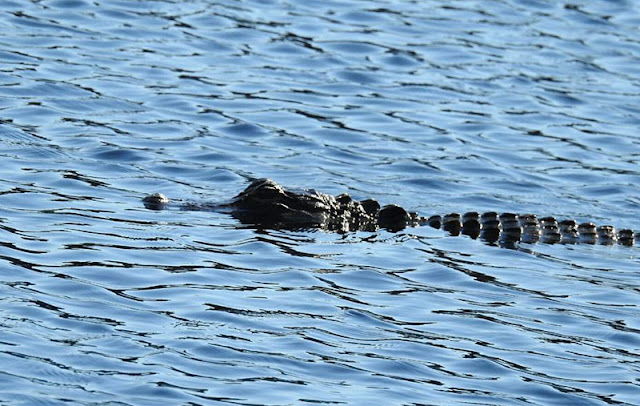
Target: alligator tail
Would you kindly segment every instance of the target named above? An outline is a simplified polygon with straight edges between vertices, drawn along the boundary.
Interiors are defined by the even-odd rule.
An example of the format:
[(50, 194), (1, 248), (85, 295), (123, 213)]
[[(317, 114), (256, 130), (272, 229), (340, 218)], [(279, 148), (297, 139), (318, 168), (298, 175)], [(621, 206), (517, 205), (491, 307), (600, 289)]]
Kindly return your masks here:
[(444, 216), (435, 215), (428, 218), (422, 222), (432, 227), (445, 230), (452, 235), (467, 235), (473, 238), (480, 238), (490, 243), (514, 243), (518, 242), (531, 243), (541, 242), (552, 244), (557, 243), (574, 244), (578, 243), (610, 245), (617, 244), (631, 247), (636, 241), (640, 242), (640, 233), (635, 233), (629, 229), (616, 230), (613, 226), (607, 225), (598, 226), (590, 222), (578, 223), (574, 220), (563, 220), (558, 222), (554, 217), (544, 217), (539, 219), (535, 214), (523, 214), (487, 212), (487, 213), (469, 212), (462, 215), (458, 213), (451, 213)]

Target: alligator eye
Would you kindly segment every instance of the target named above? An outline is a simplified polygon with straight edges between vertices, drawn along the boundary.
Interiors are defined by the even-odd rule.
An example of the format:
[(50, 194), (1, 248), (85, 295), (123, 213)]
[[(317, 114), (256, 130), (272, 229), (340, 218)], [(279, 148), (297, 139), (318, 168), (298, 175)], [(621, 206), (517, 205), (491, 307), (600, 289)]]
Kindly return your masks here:
[(338, 203), (345, 204), (350, 203), (352, 200), (351, 196), (349, 194), (345, 193), (341, 194), (336, 196), (336, 200)]
[(259, 188), (253, 192), (253, 195), (258, 198), (263, 199), (273, 199), (281, 195), (281, 193), (279, 189), (273, 187), (270, 185), (266, 185), (264, 186)]

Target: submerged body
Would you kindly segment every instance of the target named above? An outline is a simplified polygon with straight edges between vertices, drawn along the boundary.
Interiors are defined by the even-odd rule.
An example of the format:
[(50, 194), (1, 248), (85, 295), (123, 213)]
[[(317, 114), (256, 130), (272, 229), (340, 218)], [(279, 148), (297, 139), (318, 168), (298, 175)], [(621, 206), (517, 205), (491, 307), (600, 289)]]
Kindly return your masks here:
[[(374, 231), (381, 228), (396, 231), (411, 226), (426, 225), (447, 231), (453, 235), (465, 234), (475, 239), (479, 237), (489, 242), (500, 242), (506, 244), (521, 242), (533, 243), (539, 241), (547, 243), (589, 243), (633, 245), (635, 239), (640, 237), (631, 230), (624, 229), (617, 232), (612, 226), (597, 226), (592, 223), (579, 224), (573, 220), (558, 221), (552, 217), (537, 218), (534, 214), (486, 213), (469, 212), (462, 215), (455, 213), (442, 216), (421, 217), (396, 205), (381, 206), (373, 199), (355, 201), (347, 193), (335, 196), (314, 191), (296, 192), (287, 190), (270, 179), (259, 179), (252, 182), (248, 187), (229, 202), (220, 204), (186, 204), (180, 208), (187, 210), (206, 210), (227, 211), (243, 223), (267, 228), (284, 229), (306, 229), (315, 228), (338, 232), (361, 231)], [(142, 199), (147, 209), (162, 210), (171, 203), (164, 195), (156, 193)]]

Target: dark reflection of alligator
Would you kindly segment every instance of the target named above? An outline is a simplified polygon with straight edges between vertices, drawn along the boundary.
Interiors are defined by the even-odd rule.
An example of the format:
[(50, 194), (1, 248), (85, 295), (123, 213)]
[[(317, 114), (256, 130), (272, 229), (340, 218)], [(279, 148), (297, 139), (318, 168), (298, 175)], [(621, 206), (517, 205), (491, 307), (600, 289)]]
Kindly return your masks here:
[[(347, 194), (334, 196), (313, 191), (299, 192), (289, 191), (269, 179), (259, 179), (252, 182), (248, 187), (229, 202), (218, 204), (187, 204), (182, 206), (182, 210), (204, 210), (227, 211), (243, 223), (267, 228), (286, 229), (303, 229), (316, 228), (339, 232), (358, 231), (374, 231), (380, 228), (397, 231), (409, 226), (426, 225), (447, 231), (453, 235), (463, 234), (475, 238), (480, 237), (486, 241), (507, 244), (518, 242), (533, 243), (539, 241), (549, 243), (589, 243), (633, 245), (635, 237), (640, 239), (640, 234), (634, 235), (633, 231), (626, 229), (617, 232), (612, 226), (596, 226), (591, 222), (579, 224), (573, 220), (556, 221), (553, 217), (538, 218), (531, 214), (519, 215), (508, 213), (498, 214), (493, 212), (485, 213), (470, 212), (463, 215), (453, 213), (443, 216), (421, 217), (396, 205), (381, 206), (373, 199), (355, 201)], [(143, 201), (147, 208), (160, 211), (169, 205), (169, 199), (159, 193), (145, 197)]]

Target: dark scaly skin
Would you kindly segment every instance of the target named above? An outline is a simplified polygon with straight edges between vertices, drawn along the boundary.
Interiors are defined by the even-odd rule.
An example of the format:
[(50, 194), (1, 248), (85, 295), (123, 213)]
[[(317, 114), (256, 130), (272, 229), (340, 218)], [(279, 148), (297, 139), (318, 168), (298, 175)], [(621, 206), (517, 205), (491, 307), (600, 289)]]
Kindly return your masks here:
[(508, 246), (518, 242), (531, 243), (541, 242), (552, 244), (557, 243), (574, 244), (578, 243), (611, 245), (617, 243), (622, 245), (631, 246), (637, 238), (640, 242), (640, 234), (634, 234), (633, 230), (623, 229), (616, 232), (615, 228), (609, 225), (597, 226), (593, 223), (587, 222), (579, 224), (574, 220), (563, 220), (559, 222), (553, 217), (545, 217), (538, 219), (536, 215), (532, 214), (495, 213), (491, 212), (480, 214), (476, 212), (470, 212), (463, 215), (453, 213), (443, 216), (432, 216), (427, 219), (426, 223), (434, 228), (443, 229), (454, 235), (467, 235), (474, 239), (479, 237), (490, 243), (498, 243)]
[[(206, 210), (227, 211), (243, 223), (269, 228), (282, 229), (306, 229), (315, 228), (340, 232), (359, 231), (374, 231), (379, 228), (397, 231), (409, 226), (418, 225), (417, 214), (407, 212), (397, 205), (388, 205), (381, 208), (377, 201), (370, 199), (355, 202), (347, 193), (336, 196), (313, 191), (297, 192), (287, 190), (270, 179), (259, 179), (254, 181), (244, 190), (227, 203), (219, 204), (188, 204), (181, 207), (185, 210)], [(169, 206), (169, 199), (158, 193), (143, 198), (144, 205), (149, 209), (160, 210)]]
[[(427, 225), (447, 231), (452, 235), (462, 234), (507, 246), (520, 242), (612, 244), (633, 245), (635, 238), (640, 240), (640, 236), (627, 229), (617, 231), (611, 226), (596, 227), (593, 223), (578, 224), (573, 220), (563, 220), (559, 222), (553, 217), (538, 218), (532, 214), (497, 213), (493, 212), (483, 213), (471, 212), (463, 214), (453, 213), (443, 216), (421, 217), (396, 205), (381, 206), (373, 199), (355, 201), (347, 193), (335, 196), (314, 191), (296, 192), (287, 190), (270, 179), (257, 179), (229, 202), (220, 204), (187, 204), (182, 206), (182, 210), (205, 210), (226, 211), (243, 223), (273, 229), (321, 229), (338, 232), (387, 230), (398, 231), (409, 226)], [(142, 199), (148, 209), (161, 210), (169, 205), (169, 199), (157, 193)]]

